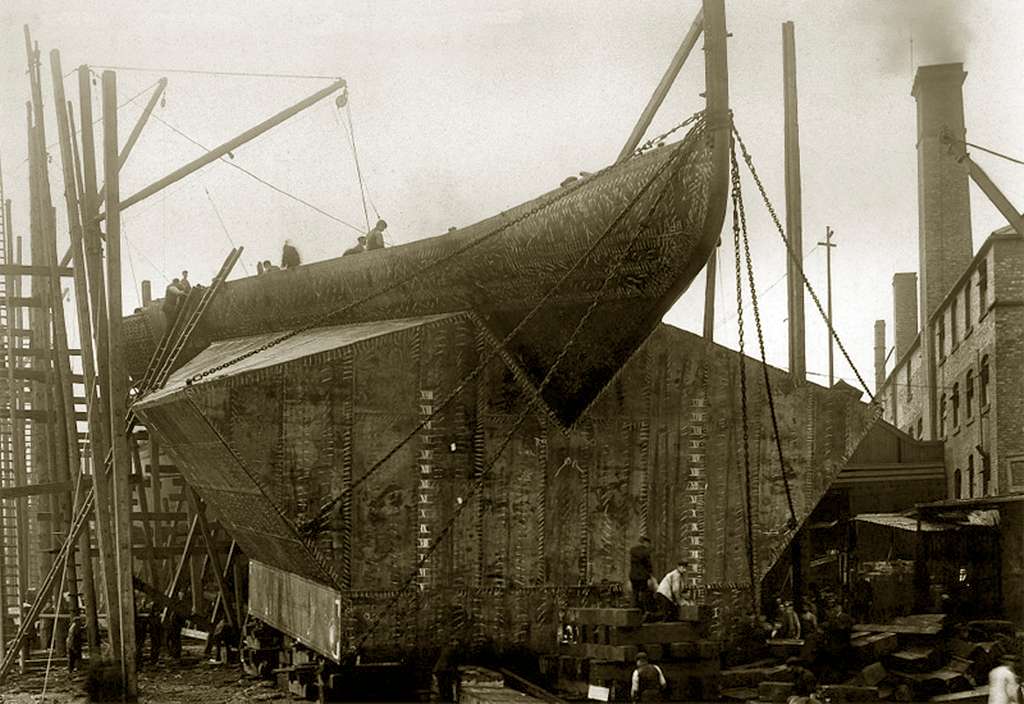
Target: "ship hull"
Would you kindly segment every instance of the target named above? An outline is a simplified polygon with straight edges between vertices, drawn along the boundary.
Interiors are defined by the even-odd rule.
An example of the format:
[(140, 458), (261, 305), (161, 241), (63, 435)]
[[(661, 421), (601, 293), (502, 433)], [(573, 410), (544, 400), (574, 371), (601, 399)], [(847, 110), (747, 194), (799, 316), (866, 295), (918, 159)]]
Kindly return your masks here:
[[(226, 283), (212, 302), (180, 358), (186, 362), (213, 341), (320, 325), (403, 318), (467, 310), (475, 311), (511, 353), (560, 423), (571, 425), (643, 341), (700, 270), (718, 241), (723, 199), (716, 194), (721, 176), (722, 130), (708, 130), (701, 120), (682, 141), (630, 160), (462, 230), (397, 247), (330, 260)], [(133, 376), (141, 377), (164, 327), (162, 315), (156, 306), (126, 319), (127, 356)], [(568, 346), (566, 360), (556, 362)]]

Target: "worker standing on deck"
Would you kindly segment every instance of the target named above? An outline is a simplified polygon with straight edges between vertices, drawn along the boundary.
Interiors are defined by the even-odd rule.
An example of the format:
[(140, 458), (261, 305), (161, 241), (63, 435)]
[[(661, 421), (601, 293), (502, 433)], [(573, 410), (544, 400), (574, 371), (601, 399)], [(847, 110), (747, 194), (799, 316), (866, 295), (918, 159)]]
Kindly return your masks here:
[(179, 287), (183, 292), (186, 296), (191, 292), (192, 286), (188, 278), (188, 271), (184, 269), (181, 273), (181, 279), (180, 277)]
[(630, 548), (630, 565), (629, 578), (633, 594), (634, 607), (642, 610), (645, 616), (651, 609), (651, 596), (652, 590), (649, 583), (652, 579), (653, 568), (651, 559), (650, 540), (646, 535), (640, 537), (638, 543)]
[(291, 244), (290, 240), (286, 240), (282, 252), (281, 267), (286, 270), (296, 268), (301, 265), (301, 259), (298, 250)]
[(667, 682), (661, 669), (656, 665), (650, 663), (646, 652), (642, 651), (637, 654), (636, 660), (637, 668), (632, 672), (630, 697), (633, 702), (651, 702), (661, 701), (664, 693), (667, 688)]
[(84, 617), (78, 616), (71, 621), (66, 638), (66, 648), (68, 663), (68, 670), (71, 674), (76, 671), (82, 658), (84, 635)]
[(383, 231), (387, 228), (387, 224), (383, 219), (379, 219), (373, 228), (366, 234), (366, 251), (384, 248), (385, 245), (383, 237)]
[(342, 256), (363, 253), (366, 249), (366, 245), (367, 237), (362, 235), (357, 238), (357, 245), (347, 249), (343, 252)]
[(679, 606), (694, 604), (690, 590), (686, 585), (685, 573), (688, 568), (688, 564), (684, 559), (680, 559), (676, 568), (664, 576), (658, 586), (655, 597), (663, 621), (678, 621)]
[(162, 308), (169, 325), (173, 324), (181, 307), (181, 303), (185, 295), (184, 291), (180, 285), (181, 282), (179, 278), (174, 278), (170, 284), (166, 287), (164, 300)]

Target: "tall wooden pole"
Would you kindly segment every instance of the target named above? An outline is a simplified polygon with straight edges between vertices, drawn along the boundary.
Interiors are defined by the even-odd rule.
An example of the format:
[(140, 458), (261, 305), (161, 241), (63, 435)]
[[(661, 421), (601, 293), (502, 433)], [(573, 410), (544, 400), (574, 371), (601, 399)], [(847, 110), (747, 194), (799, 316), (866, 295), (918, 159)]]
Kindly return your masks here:
[(790, 373), (797, 383), (804, 383), (806, 379), (804, 295), (804, 285), (801, 273), (803, 255), (802, 232), (802, 207), (795, 48), (794, 26), (792, 22), (787, 22), (782, 25), (783, 43), (785, 123), (785, 170), (786, 226), (791, 254), (787, 259), (789, 354)]
[(704, 310), (703, 317), (703, 333), (704, 339), (708, 342), (712, 342), (714, 338), (714, 322), (717, 268), (717, 256), (718, 248), (716, 247), (712, 252), (705, 268), (705, 274), (706, 278), (705, 285)]
[[(82, 248), (81, 212), (79, 198), (81, 178), (78, 174), (72, 141), (72, 129), (63, 87), (63, 75), (59, 52), (55, 50), (51, 52), (51, 71), (63, 176), (72, 254), (74, 261), (74, 277), (76, 312), (80, 340), (84, 384), (90, 420), (97, 420), (96, 403), (90, 396), (95, 384), (95, 368), (93, 355), (91, 322)], [(99, 636), (95, 592), (91, 577), (92, 565), (89, 530), (87, 526), (82, 537), (83, 562), (87, 575), (85, 587), (88, 635), (91, 649), (98, 654)], [(100, 568), (104, 575), (114, 567), (110, 558), (110, 537), (107, 524), (97, 520), (97, 542)], [(76, 473), (82, 473), (83, 467), (79, 453), (77, 435), (70, 440), (74, 443)]]
[[(111, 488), (105, 468), (105, 460), (110, 449), (109, 398), (106, 386), (108, 361), (107, 308), (105, 288), (105, 275), (102, 262), (102, 246), (94, 216), (98, 211), (97, 186), (90, 71), (86, 65), (78, 68), (80, 103), (81, 153), (82, 175), (85, 198), (79, 204), (81, 216), (83, 239), (75, 268), (75, 277), (87, 273), (95, 343), (96, 363), (94, 385), (85, 391), (90, 405), (90, 444), (95, 500), (96, 524), (103, 524), (102, 533), (110, 538), (103, 547), (107, 566), (104, 570), (104, 586), (107, 604), (108, 631), (113, 652), (121, 653), (120, 609), (118, 593), (116, 543), (111, 513)], [(83, 340), (83, 359), (86, 348)], [(84, 258), (84, 267), (78, 268)]]
[(617, 158), (617, 162), (622, 161), (630, 156), (639, 144), (650, 125), (657, 111), (663, 102), (676, 78), (704, 29), (704, 13), (702, 8), (697, 14), (669, 66), (648, 102)]
[[(217, 160), (323, 99), (346, 86), (346, 82), (342, 78), (338, 80), (290, 107), (283, 110), (221, 145), (210, 150), (204, 155), (197, 158), (164, 177), (125, 198), (120, 204), (122, 211), (156, 193), (192, 173)], [(109, 177), (107, 186), (109, 189)]]
[[(806, 382), (804, 295), (802, 271), (803, 263), (801, 188), (794, 25), (791, 21), (782, 25), (783, 43), (785, 121), (785, 178), (787, 231), (791, 253), (787, 260), (789, 355), (790, 373), (796, 384), (801, 385)], [(802, 606), (803, 576), (802, 541), (796, 533), (792, 541), (790, 551), (792, 570), (793, 603), (799, 614)]]
[[(9, 349), (8, 382), (13, 392), (11, 403), (11, 421), (13, 437), (12, 450), (16, 486), (25, 486), (27, 482), (25, 435), (25, 421), (19, 415), (24, 394), (24, 383), (16, 379), (15, 370), (20, 361), (16, 351), (21, 346), (14, 332), (21, 327), (21, 311), (8, 300), (6, 333)], [(29, 530), (27, 497), (19, 497), (14, 500), (18, 539), (18, 583), (19, 613), (24, 620), (29, 576)], [(7, 239), (7, 262), (21, 263), (21, 236)], [(6, 275), (6, 290), (16, 297), (21, 294), (21, 283), (19, 277)], [(22, 667), (28, 654), (27, 643), (18, 655)], [(10, 201), (6, 205), (8, 222), (11, 222)]]
[(137, 697), (137, 688), (134, 619), (135, 610), (133, 580), (130, 483), (132, 473), (131, 460), (124, 423), (127, 394), (127, 372), (124, 364), (121, 326), (122, 322), (120, 203), (116, 73), (108, 70), (102, 76), (104, 143), (104, 170), (106, 191), (108, 351), (109, 423), (113, 454), (113, 477), (114, 511), (121, 620), (121, 656), (126, 693), (131, 698)]
[(824, 242), (818, 242), (818, 245), (826, 248), (827, 292), (828, 362), (828, 373), (829, 385), (830, 389), (835, 383), (834, 374), (834, 342), (832, 332), (834, 328), (833, 323), (832, 300), (832, 278), (831, 261), (832, 249), (837, 246), (831, 241), (834, 231), (827, 225), (825, 238)]

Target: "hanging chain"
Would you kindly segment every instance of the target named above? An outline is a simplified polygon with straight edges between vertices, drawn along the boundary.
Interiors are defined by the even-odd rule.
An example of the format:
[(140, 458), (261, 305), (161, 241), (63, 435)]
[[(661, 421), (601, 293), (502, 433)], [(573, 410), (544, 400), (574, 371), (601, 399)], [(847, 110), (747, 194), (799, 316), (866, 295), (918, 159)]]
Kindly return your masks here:
[(731, 167), (732, 228), (734, 249), (737, 314), (741, 413), (743, 442), (742, 447), (744, 474), (744, 483), (746, 518), (746, 551), (753, 613), (759, 613), (758, 605), (755, 549), (753, 523), (754, 517), (752, 494), (752, 478), (749, 443), (749, 418), (745, 350), (742, 282), (741, 245), (740, 227), (737, 203), (740, 186), (739, 181), (739, 173), (733, 159)]
[[(531, 396), (499, 444), (487, 466), (481, 470), (462, 503), (458, 505), (444, 527), (431, 542), (430, 546), (417, 562), (414, 570), (395, 595), (380, 611), (360, 640), (357, 649), (366, 642), (380, 624), (385, 616), (414, 581), (425, 564), (455, 526), (457, 520), (472, 498), (483, 489), (484, 479), (496, 464), (518, 430), (529, 417), (540, 398), (540, 394), (546, 387), (563, 361), (585, 325), (596, 310), (607, 288), (632, 251), (641, 234), (646, 230), (650, 220), (665, 194), (667, 186), (663, 188), (641, 220), (627, 247), (625, 254), (610, 268), (588, 306), (538, 386), (536, 395)], [(626, 206), (626, 210), (631, 209), (639, 199), (638, 195)], [(669, 164), (679, 158), (681, 150), (669, 157)], [(661, 168), (667, 168), (668, 163)]]
[[(310, 321), (255, 348), (194, 375), (186, 380), (186, 386), (191, 385), (238, 363), (276, 346), (304, 332), (327, 323), (331, 320), (351, 310), (362, 306), (371, 300), (409, 283), (430, 271), (446, 264), (504, 231), (549, 208), (596, 179), (603, 177), (624, 162), (617, 162), (602, 169), (589, 178), (582, 179), (565, 188), (555, 197), (541, 202), (526, 212), (473, 240), (446, 256), (428, 263), (410, 274), (341, 307), (317, 316)], [(703, 116), (704, 111), (698, 111), (662, 135), (654, 138), (635, 150), (630, 159), (641, 155), (667, 136), (684, 127), (693, 123)]]
[(455, 400), (469, 384), (473, 382), (490, 362), (499, 355), (498, 348), (507, 345), (543, 307), (559, 288), (564, 284), (604, 241), (614, 233), (623, 219), (659, 178), (681, 156), (678, 151), (665, 161), (604, 230), (546, 292), (505, 336), (486, 358), (480, 361), (439, 404), (435, 405), (431, 413), (424, 418), (408, 434), (371, 466), (359, 480), (322, 504), (316, 515), (300, 524), (300, 530), (307, 535), (316, 534), (323, 530), (333, 508), (369, 479), (410, 440), (415, 437)]
[(767, 360), (762, 323), (760, 315), (749, 243), (738, 163), (736, 158), (735, 141), (731, 143), (730, 155), (733, 172), (737, 174), (734, 183), (734, 193), (733, 200), (734, 210), (738, 211), (739, 223), (742, 238), (748, 284), (750, 289), (753, 312), (761, 359), (761, 364), (780, 469), (790, 516), (787, 522), (787, 528), (792, 531), (797, 525), (797, 518), (785, 461)]
[(761, 197), (786, 248), (789, 258), (793, 261), (798, 272), (818, 311), (825, 323), (831, 336), (836, 343), (857, 379), (868, 395), (872, 402), (876, 400), (874, 395), (860, 373), (832, 325), (818, 296), (811, 285), (803, 269), (800, 259), (800, 254), (793, 249), (774, 207), (754, 166), (753, 161), (734, 123), (732, 130), (734, 136), (740, 147), (745, 163), (753, 178)]

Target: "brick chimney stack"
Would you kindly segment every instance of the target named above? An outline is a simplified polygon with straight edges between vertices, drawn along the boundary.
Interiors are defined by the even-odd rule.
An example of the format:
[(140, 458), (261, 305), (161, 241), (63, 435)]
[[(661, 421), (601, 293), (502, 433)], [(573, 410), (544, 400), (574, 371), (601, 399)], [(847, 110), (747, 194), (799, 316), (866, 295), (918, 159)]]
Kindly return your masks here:
[(885, 365), (886, 359), (885, 324), (885, 320), (875, 320), (874, 326), (875, 392), (879, 393), (886, 380)]
[(893, 292), (893, 316), (895, 347), (895, 361), (900, 361), (913, 344), (918, 332), (918, 307), (917, 274), (913, 272), (901, 272), (894, 274), (892, 282)]
[(919, 223), (920, 321), (924, 324), (970, 263), (972, 252), (971, 221), (967, 170), (955, 158), (965, 150), (962, 145), (952, 147), (942, 143), (942, 134), (947, 131), (954, 139), (965, 140), (965, 133), (962, 85), (967, 75), (961, 62), (919, 67), (912, 90), (917, 106), (918, 191)]
[(971, 262), (972, 246), (968, 175), (964, 166), (957, 162), (965, 146), (944, 144), (943, 137), (946, 133), (958, 141), (966, 139), (962, 87), (966, 75), (961, 62), (919, 67), (912, 90), (917, 106), (917, 123), (920, 292), (919, 305), (927, 405), (923, 434), (928, 440), (937, 438), (937, 396), (935, 388), (936, 364), (932, 342), (934, 331), (929, 318)]

